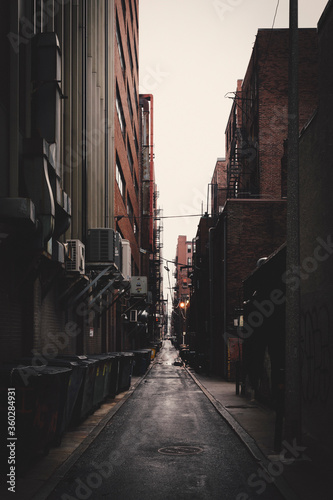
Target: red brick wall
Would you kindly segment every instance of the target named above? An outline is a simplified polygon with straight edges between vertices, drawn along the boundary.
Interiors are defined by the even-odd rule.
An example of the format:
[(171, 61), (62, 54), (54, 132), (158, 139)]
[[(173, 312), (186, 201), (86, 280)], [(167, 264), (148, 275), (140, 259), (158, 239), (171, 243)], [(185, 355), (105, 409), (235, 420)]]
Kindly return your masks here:
[[(260, 195), (264, 197), (281, 198), (281, 159), (283, 155), (283, 141), (287, 138), (288, 132), (288, 69), (289, 47), (289, 31), (285, 29), (268, 30), (263, 29), (258, 31), (256, 42), (243, 83), (243, 96), (246, 100), (243, 104), (243, 124), (254, 143), (258, 141), (258, 148), (256, 162), (259, 169)], [(300, 130), (316, 109), (318, 92), (318, 45), (316, 29), (299, 29), (299, 94)]]
[(228, 200), (225, 210), (227, 223), (227, 253), (226, 257), (227, 265), (227, 299), (228, 329), (233, 329), (234, 309), (242, 306), (242, 282), (254, 269), (259, 258), (268, 256), (285, 242), (286, 206), (285, 201), (253, 200)]
[[(115, 1), (118, 18), (126, 70), (122, 71), (116, 38), (114, 54), (115, 62), (115, 80), (118, 87), (126, 124), (126, 131), (123, 136), (119, 122), (117, 113), (115, 110), (115, 162), (117, 153), (121, 165), (126, 185), (125, 201), (122, 198), (116, 182), (115, 183), (115, 215), (127, 215), (127, 199), (129, 198), (132, 205), (138, 231), (140, 226), (139, 213), (139, 199), (134, 188), (134, 175), (136, 175), (137, 182), (140, 183), (139, 162), (138, 152), (134, 140), (134, 129), (139, 144), (139, 138), (140, 130), (139, 126), (138, 113), (139, 108), (138, 103), (139, 98), (138, 91), (139, 87), (138, 72), (136, 61), (135, 50), (138, 54), (138, 31), (136, 23), (134, 4), (135, 3), (138, 11), (138, 1), (126, 0), (126, 10), (125, 19), (122, 10), (122, 4), (121, 0)], [(135, 263), (139, 271), (140, 264), (138, 240), (133, 231), (133, 227), (128, 218), (124, 218), (119, 221), (117, 230), (119, 230), (125, 239), (130, 240), (132, 255)], [(133, 158), (133, 176), (130, 170), (127, 153), (129, 143)], [(133, 63), (133, 70), (131, 70), (127, 39), (129, 34)], [(127, 98), (129, 94), (133, 111), (133, 120), (131, 120)], [(133, 12), (133, 23), (130, 14), (129, 2), (132, 2)], [(116, 30), (116, 20), (115, 25)]]

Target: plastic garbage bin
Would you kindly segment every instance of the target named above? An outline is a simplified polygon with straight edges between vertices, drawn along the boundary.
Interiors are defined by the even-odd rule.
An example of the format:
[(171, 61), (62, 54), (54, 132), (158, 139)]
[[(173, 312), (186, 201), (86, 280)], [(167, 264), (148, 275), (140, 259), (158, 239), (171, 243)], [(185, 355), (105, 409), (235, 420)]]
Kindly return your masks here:
[(120, 364), (121, 354), (117, 352), (112, 352), (114, 353), (107, 353), (112, 359), (110, 378), (108, 390), (108, 395), (112, 398), (114, 398), (118, 392), (119, 382)]
[(70, 425), (71, 421), (73, 417), (75, 406), (80, 393), (81, 388), (84, 380), (85, 374), (85, 367), (80, 364), (76, 361), (73, 361), (62, 359), (55, 358), (48, 360), (49, 365), (67, 367), (71, 369), (71, 373), (68, 384), (67, 401), (66, 400), (65, 416), (64, 429), (66, 430)]
[(88, 359), (92, 359), (96, 361), (96, 366), (95, 379), (93, 401), (93, 407), (96, 408), (103, 402), (106, 396), (106, 388), (108, 385), (109, 379), (109, 375), (111, 371), (111, 366), (112, 358), (106, 354), (98, 354), (94, 355), (89, 355)]
[(133, 368), (134, 356), (133, 352), (120, 352), (115, 354), (120, 355), (119, 366), (119, 378), (118, 383), (117, 394), (126, 390), (128, 390), (131, 384), (132, 370)]
[(134, 356), (133, 367), (133, 375), (136, 376), (144, 375), (151, 361), (151, 349), (142, 349), (138, 350), (131, 351), (129, 352), (133, 352)]
[(17, 459), (22, 467), (30, 459), (40, 454), (46, 454), (48, 450), (61, 435), (64, 429), (64, 418), (67, 395), (68, 383), (71, 372), (70, 368), (43, 366), (36, 367), (26, 366), (1, 365), (0, 370), (0, 382), (2, 395), (10, 387), (15, 388), (15, 403), (17, 447), (16, 454)]
[(83, 378), (79, 393), (76, 400), (70, 424), (74, 425), (87, 417), (93, 410), (93, 400), (96, 375), (97, 360), (91, 359), (84, 355), (63, 355), (58, 358), (77, 362), (81, 366), (84, 371), (83, 374)]
[[(85, 375), (83, 367), (76, 361), (72, 361), (64, 357), (51, 357), (43, 356), (43, 360), (47, 366), (62, 367), (71, 369), (71, 373), (68, 381), (67, 394), (64, 411), (59, 420), (57, 432), (54, 443), (56, 445), (60, 444), (62, 435), (69, 426), (73, 414), (76, 401), (80, 392), (80, 389)], [(35, 364), (35, 358), (30, 358), (26, 357), (19, 360), (23, 363), (29, 365), (33, 363)]]

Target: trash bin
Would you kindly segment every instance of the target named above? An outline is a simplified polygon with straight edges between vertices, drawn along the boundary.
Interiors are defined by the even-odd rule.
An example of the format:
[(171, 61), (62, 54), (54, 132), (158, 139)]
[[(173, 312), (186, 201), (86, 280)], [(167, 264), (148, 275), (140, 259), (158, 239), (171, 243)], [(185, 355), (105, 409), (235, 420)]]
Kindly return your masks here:
[(131, 384), (132, 371), (133, 367), (134, 356), (133, 352), (121, 352), (117, 353), (111, 353), (120, 355), (119, 366), (119, 375), (118, 386), (116, 394), (124, 391), (129, 389)]
[(108, 391), (108, 395), (112, 398), (114, 398), (118, 392), (119, 380), (120, 364), (121, 354), (117, 352), (112, 352), (114, 353), (107, 353), (112, 359), (111, 370)]
[(107, 394), (107, 388), (109, 380), (109, 375), (111, 371), (111, 365), (112, 359), (109, 355), (105, 354), (98, 354), (94, 355), (89, 355), (88, 359), (92, 359), (96, 361), (96, 366), (95, 379), (93, 401), (93, 407), (96, 408), (103, 402)]
[(71, 373), (68, 384), (68, 389), (66, 406), (65, 413), (65, 420), (64, 424), (65, 430), (69, 427), (72, 420), (76, 403), (79, 396), (80, 392), (84, 379), (85, 375), (86, 367), (76, 361), (65, 360), (65, 359), (56, 358), (48, 360), (49, 365), (54, 366), (61, 366), (70, 368), (72, 370)]
[(75, 425), (79, 422), (87, 417), (93, 410), (93, 403), (95, 382), (96, 376), (95, 378), (97, 364), (97, 360), (91, 359), (84, 355), (62, 355), (58, 358), (70, 361), (75, 361), (80, 365), (83, 371), (83, 380), (75, 404), (70, 423), (71, 425)]
[(71, 369), (63, 367), (52, 367), (44, 365), (38, 367), (8, 364), (0, 366), (0, 382), (2, 398), (1, 409), (1, 415), (3, 411), (3, 396), (9, 387), (15, 388), (15, 405), (16, 423), (15, 427), (16, 447), (16, 460), (21, 461), (20, 466), (24, 466), (27, 461), (41, 454), (47, 453), (49, 449), (61, 436), (64, 430), (64, 422), (68, 385)]
[[(71, 372), (68, 383), (67, 394), (67, 399), (66, 401), (64, 415), (61, 416), (61, 423), (55, 438), (55, 446), (60, 444), (62, 435), (69, 426), (72, 418), (76, 402), (80, 392), (81, 386), (83, 382), (85, 374), (85, 368), (76, 361), (69, 360), (70, 356), (60, 356), (56, 357), (51, 357), (43, 356), (43, 361), (49, 366), (70, 368)], [(20, 361), (25, 364), (30, 365), (35, 362), (33, 358), (24, 357)]]
[(151, 361), (151, 349), (142, 349), (138, 350), (131, 351), (129, 352), (133, 352), (134, 356), (133, 369), (133, 375), (137, 376), (144, 375)]

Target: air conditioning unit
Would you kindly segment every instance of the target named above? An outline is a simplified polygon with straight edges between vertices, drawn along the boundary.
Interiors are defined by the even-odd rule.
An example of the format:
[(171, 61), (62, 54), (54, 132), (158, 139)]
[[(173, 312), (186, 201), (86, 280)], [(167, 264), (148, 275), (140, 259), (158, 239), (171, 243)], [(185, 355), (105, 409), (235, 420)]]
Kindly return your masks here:
[(115, 231), (110, 228), (98, 228), (94, 229), (89, 229), (87, 237), (87, 261), (92, 262), (115, 262)]
[(85, 274), (85, 246), (80, 240), (76, 239), (71, 239), (66, 242), (68, 246), (68, 254), (66, 262), (66, 269), (68, 272), (72, 272), (76, 273)]
[(122, 269), (121, 271), (126, 281), (130, 281), (131, 279), (131, 251), (130, 242), (127, 240), (123, 239), (122, 242)]

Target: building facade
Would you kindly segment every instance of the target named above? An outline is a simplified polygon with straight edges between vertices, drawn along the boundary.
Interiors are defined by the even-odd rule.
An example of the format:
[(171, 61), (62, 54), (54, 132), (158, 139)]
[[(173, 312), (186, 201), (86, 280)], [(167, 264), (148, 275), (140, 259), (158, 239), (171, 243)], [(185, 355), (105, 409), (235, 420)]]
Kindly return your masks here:
[[(241, 375), (235, 371), (242, 358), (241, 347), (243, 340), (239, 335), (239, 329), (243, 316), (243, 281), (255, 267), (258, 260), (268, 256), (283, 244), (286, 238), (286, 212), (285, 171), (281, 165), (288, 129), (288, 82), (289, 30), (281, 29), (268, 30), (259, 29), (244, 79), (238, 80), (235, 92), (231, 93), (233, 103), (225, 131), (225, 160), (217, 163), (212, 180), (216, 195), (212, 195), (212, 228), (203, 243), (211, 250), (206, 252), (211, 262), (207, 264), (207, 272), (211, 269), (210, 285), (205, 291), (194, 289), (197, 304), (209, 301), (206, 318), (206, 326), (197, 321), (195, 330), (197, 337), (207, 337), (200, 342), (212, 346), (207, 349), (212, 371), (232, 380)], [(318, 39), (316, 29), (299, 29), (300, 51), (299, 81), (300, 97), (300, 129), (317, 106), (318, 94)], [(217, 202), (218, 196), (222, 197), (223, 205)], [(199, 276), (199, 270), (193, 272)]]
[(0, 338), (2, 359), (70, 353), (99, 353), (133, 347), (132, 325), (126, 322), (126, 313), (132, 306), (130, 291), (130, 277), (141, 275), (140, 238), (141, 175), (140, 168), (140, 117), (138, 71), (138, 0), (52, 1), (3, 1), (0, 30), (6, 42), (1, 48), (4, 65), (11, 71), (3, 71), (1, 78), (1, 149), (4, 161), (0, 173), (0, 217), (1, 315)]

